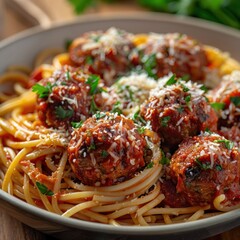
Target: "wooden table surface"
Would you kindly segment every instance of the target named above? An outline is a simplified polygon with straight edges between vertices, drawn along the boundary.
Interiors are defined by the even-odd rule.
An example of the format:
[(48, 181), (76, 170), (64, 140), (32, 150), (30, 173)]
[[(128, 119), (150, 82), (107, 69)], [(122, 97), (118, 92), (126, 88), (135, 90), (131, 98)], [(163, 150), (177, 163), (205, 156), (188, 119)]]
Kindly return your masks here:
[[(6, 213), (0, 209), (0, 239), (3, 240), (53, 240), (54, 238), (43, 234), (25, 225), (11, 217)], [(18, 14), (9, 7), (8, 7), (2, 2), (5, 0), (0, 0), (0, 40), (21, 31), (26, 29), (32, 26), (32, 24)], [(45, 11), (52, 21), (56, 21), (73, 18), (74, 14), (71, 7), (67, 4), (67, 0), (31, 0), (39, 6)], [(90, 12), (94, 11), (99, 12), (104, 12), (124, 10), (125, 11), (144, 11), (139, 7), (125, 0), (125, 5), (121, 5), (117, 4), (111, 5), (102, 4), (96, 9), (91, 10), (87, 12)], [(208, 238), (207, 240), (240, 240), (240, 227), (232, 229), (232, 230), (213, 237)], [(57, 8), (53, 8), (49, 7), (49, 3), (52, 6), (58, 6)], [(64, 12), (64, 17), (62, 14), (61, 8)]]

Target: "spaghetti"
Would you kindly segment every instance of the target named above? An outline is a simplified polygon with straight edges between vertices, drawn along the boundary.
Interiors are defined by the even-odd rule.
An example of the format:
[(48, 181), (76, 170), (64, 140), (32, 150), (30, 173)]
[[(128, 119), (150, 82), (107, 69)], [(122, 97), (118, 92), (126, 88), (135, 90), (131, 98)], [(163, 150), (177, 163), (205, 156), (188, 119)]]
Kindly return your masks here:
[[(150, 119), (148, 109), (145, 117), (142, 105), (157, 94), (158, 100), (150, 103), (144, 107), (154, 106), (157, 101), (161, 102), (160, 90), (167, 86), (168, 91), (172, 91), (172, 84), (177, 84), (174, 95), (181, 87), (184, 93), (188, 93), (183, 98), (186, 104), (180, 110), (186, 112), (195, 107), (188, 104), (189, 95), (191, 91), (191, 99), (202, 99), (203, 93), (195, 96), (190, 83), (186, 84), (170, 75), (158, 80), (164, 71), (170, 68), (169, 73), (175, 69), (168, 66), (161, 73), (158, 65), (163, 57), (152, 56), (152, 47), (158, 50), (158, 45), (151, 45), (154, 38), (163, 39), (162, 35), (151, 37), (148, 43), (148, 35), (135, 36), (125, 33), (116, 33), (117, 30), (112, 29), (106, 33), (97, 32), (92, 35), (90, 33), (83, 35), (84, 41), (75, 40), (67, 53), (58, 54), (58, 50), (41, 53), (40, 58), (36, 60), (37, 66), (31, 74), (28, 69), (15, 67), (3, 74), (0, 78), (0, 82), (4, 87), (0, 97), (0, 183), (2, 190), (32, 205), (63, 216), (118, 226), (125, 225), (139, 225), (143, 226), (169, 224), (196, 220), (240, 207), (236, 196), (222, 193), (215, 194), (212, 201), (189, 204), (190, 200), (181, 205), (177, 202), (172, 204), (168, 197), (172, 194), (173, 185), (177, 198), (176, 185), (176, 173), (170, 172), (175, 168), (171, 164), (177, 161), (177, 154), (181, 154), (181, 148), (176, 154), (175, 145), (169, 148), (163, 140), (165, 136), (161, 135), (166, 125), (170, 126), (171, 118), (160, 113), (161, 132), (159, 127), (154, 128), (155, 122)], [(148, 147), (143, 162), (130, 173), (112, 173), (119, 178), (114, 182), (110, 184), (106, 177), (103, 181), (104, 170), (96, 181), (92, 184), (93, 175), (88, 179), (91, 184), (83, 184), (86, 173), (85, 165), (81, 178), (76, 177), (79, 173), (75, 161), (83, 162), (85, 152), (89, 156), (88, 167), (97, 166), (98, 162), (95, 158), (98, 145), (87, 145), (87, 135), (89, 128), (95, 134), (108, 121), (115, 140), (106, 148), (101, 148), (102, 158), (115, 159), (115, 169), (127, 168), (117, 164), (121, 161), (120, 150), (114, 152), (109, 149), (136, 143), (136, 139), (142, 143), (141, 148)], [(83, 85), (89, 99), (89, 112), (84, 116), (73, 115), (65, 117), (69, 120), (53, 118), (48, 109), (43, 113), (45, 121), (39, 117), (39, 106), (43, 103), (54, 104), (50, 112), (60, 106), (66, 111), (77, 106), (80, 112), (88, 106), (88, 102), (81, 108), (82, 95), (78, 98), (79, 91), (73, 94), (69, 101), (69, 95), (64, 96), (64, 104), (54, 102), (54, 92), (60, 86), (69, 87), (73, 81)], [(222, 56), (219, 51), (207, 46), (204, 50), (212, 63), (200, 69), (205, 72), (207, 80), (209, 71), (219, 79), (225, 74), (239, 68), (239, 64)], [(203, 153), (204, 148), (199, 151), (213, 161), (211, 166), (199, 157), (197, 162), (190, 162), (195, 170), (200, 166), (202, 171), (211, 171), (219, 165), (216, 153)], [(47, 86), (47, 83), (55, 84), (48, 95), (41, 98), (28, 87), (42, 79), (42, 86)], [(132, 75), (126, 76), (112, 85), (113, 77), (117, 78), (128, 69), (128, 62), (131, 58), (139, 61), (137, 69), (141, 68), (141, 73), (136, 72)], [(71, 60), (76, 52), (84, 57), (83, 63), (84, 73), (75, 74), (79, 66)], [(231, 142), (216, 134), (212, 143), (212, 148), (220, 148)], [(136, 147), (127, 166), (131, 169), (141, 157), (137, 155), (137, 145), (133, 145)], [(69, 162), (70, 150), (69, 142), (74, 142), (78, 148), (73, 150), (77, 153)], [(232, 145), (224, 152), (235, 151), (236, 157), (232, 160), (240, 162), (239, 151)], [(122, 66), (115, 62), (109, 70), (109, 58), (116, 62), (129, 54), (125, 52), (131, 52), (130, 57), (121, 61)], [(93, 90), (89, 80), (89, 76), (95, 76), (95, 80), (99, 80), (98, 87)], [(144, 62), (138, 58), (137, 51), (143, 51), (146, 56), (151, 56)], [(168, 35), (166, 40), (175, 50), (172, 36), (177, 39), (175, 35)], [(102, 83), (97, 76), (95, 64), (102, 67), (99, 74), (103, 79)], [(105, 59), (99, 58), (101, 48), (111, 53), (105, 55)], [(53, 54), (53, 64), (46, 64), (44, 59)], [(170, 176), (173, 180), (169, 188), (163, 184), (165, 180), (169, 181)], [(239, 176), (235, 176), (236, 188), (239, 192)], [(184, 120), (180, 117), (176, 122), (179, 127)], [(121, 153), (126, 158), (130, 147), (126, 147), (125, 153)], [(160, 149), (159, 136), (163, 142), (164, 149)], [(89, 38), (93, 38), (94, 46), (88, 42)], [(91, 107), (94, 102), (96, 108), (94, 114)], [(87, 150), (78, 155), (78, 151), (83, 150), (83, 145)], [(179, 60), (172, 50), (172, 56), (177, 58), (176, 65)], [(185, 68), (181, 66), (181, 73), (185, 74)], [(181, 38), (183, 42), (189, 44), (189, 39), (185, 40)], [(196, 172), (186, 169), (190, 175)], [(169, 166), (170, 157), (175, 158)], [(106, 43), (112, 48), (106, 50)], [(178, 182), (178, 191), (182, 191)], [(59, 90), (59, 97), (64, 95)], [(103, 99), (98, 102), (98, 95)], [(239, 128), (239, 125), (234, 124), (234, 128)], [(188, 187), (181, 185), (182, 190)], [(186, 192), (182, 196), (187, 199)], [(234, 144), (239, 143), (238, 137)], [(198, 74), (202, 79), (202, 72)], [(190, 134), (187, 138), (197, 134)], [(72, 141), (73, 136), (78, 139)], [(126, 138), (121, 140), (123, 134)], [(186, 147), (186, 142), (181, 146)], [(103, 34), (104, 38), (99, 40)], [(239, 168), (236, 173), (240, 172)]]

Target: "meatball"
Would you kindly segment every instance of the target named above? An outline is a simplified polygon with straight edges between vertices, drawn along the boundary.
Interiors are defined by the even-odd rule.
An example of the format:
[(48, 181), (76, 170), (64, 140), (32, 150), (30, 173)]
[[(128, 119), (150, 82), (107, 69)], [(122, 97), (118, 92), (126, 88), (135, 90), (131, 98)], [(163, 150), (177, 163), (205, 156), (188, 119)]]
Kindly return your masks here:
[(77, 69), (67, 66), (66, 66), (59, 70), (55, 71), (51, 77), (46, 79), (42, 80), (41, 85), (37, 84), (33, 86), (33, 90), (38, 94), (37, 106), (37, 110), (40, 121), (47, 127), (60, 128), (68, 129), (71, 128), (71, 122), (78, 122), (82, 120), (85, 120), (93, 114), (95, 113), (101, 103), (101, 98), (100, 89), (97, 85), (99, 80), (100, 80), (98, 76), (94, 75), (87, 75)]
[(197, 81), (205, 79), (205, 73), (204, 69), (208, 64), (206, 55), (203, 49), (203, 46), (194, 39), (184, 34), (174, 33), (168, 34), (150, 34), (147, 39), (145, 43), (139, 45), (137, 49), (133, 51), (130, 57), (134, 65), (139, 65), (151, 75), (149, 76), (154, 76), (158, 78), (162, 77), (170, 73), (175, 73), (178, 77), (189, 76), (191, 80)]
[(239, 183), (240, 177), (240, 154), (237, 148), (233, 147), (233, 143), (217, 134), (210, 134), (206, 132), (198, 136), (191, 137), (180, 144), (179, 148), (172, 157), (170, 165), (170, 175), (176, 182), (176, 188), (178, 193), (183, 193), (188, 203), (193, 206), (196, 205), (205, 205), (212, 204), (214, 199), (221, 194), (225, 194), (226, 198), (226, 203), (233, 205), (240, 201), (240, 187)]
[(150, 90), (156, 87), (158, 83), (154, 79), (150, 78), (144, 73), (141, 74), (133, 73), (130, 76), (122, 77), (114, 84), (109, 88), (107, 93), (103, 93), (104, 101), (103, 111), (110, 111), (114, 112), (123, 113), (124, 115), (128, 115), (132, 113), (135, 109), (137, 107), (141, 104), (147, 99), (148, 99)]
[(215, 108), (219, 116), (219, 120), (218, 125), (219, 128), (224, 127), (229, 127), (236, 126), (240, 127), (240, 71), (234, 71), (233, 73), (224, 77), (222, 81), (216, 89), (212, 91), (213, 101), (212, 106)]
[(130, 62), (128, 58), (129, 53), (134, 46), (132, 40), (132, 35), (124, 31), (113, 28), (109, 28), (106, 32), (99, 31), (86, 33), (79, 38), (73, 41), (72, 45), (70, 47), (70, 58), (73, 63), (77, 66), (82, 66), (86, 70), (92, 73), (100, 75), (104, 80), (106, 85), (110, 86), (118, 76), (120, 76), (124, 74), (130, 70)]
[[(153, 155), (147, 144), (144, 133), (140, 133), (132, 120), (126, 118), (121, 115), (99, 112), (84, 122), (82, 126), (74, 131), (68, 147), (69, 161), (76, 176), (83, 184), (93, 186), (107, 186), (116, 184), (132, 177), (142, 169), (150, 162)], [(159, 144), (159, 140), (157, 137), (154, 144)]]
[(163, 147), (167, 148), (167, 150), (173, 151), (177, 149), (179, 144), (186, 138), (190, 136), (194, 136), (207, 129), (214, 131), (216, 130), (217, 122), (217, 117), (214, 111), (210, 106), (204, 95), (204, 91), (201, 89), (201, 85), (190, 81), (186, 82), (180, 79), (176, 80), (173, 75), (171, 78), (157, 88), (150, 92), (150, 98), (142, 105), (140, 114), (146, 121), (150, 121), (153, 131), (157, 132), (161, 138)]

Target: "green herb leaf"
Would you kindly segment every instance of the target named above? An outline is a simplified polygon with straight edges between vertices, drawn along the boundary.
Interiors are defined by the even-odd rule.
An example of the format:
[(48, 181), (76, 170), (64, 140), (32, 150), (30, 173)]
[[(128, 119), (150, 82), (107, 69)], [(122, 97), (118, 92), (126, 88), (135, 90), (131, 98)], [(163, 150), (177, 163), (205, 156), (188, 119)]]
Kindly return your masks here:
[(185, 97), (185, 102), (188, 103), (191, 101), (191, 95), (189, 95)]
[(184, 109), (181, 105), (178, 109), (177, 107), (177, 111), (180, 113), (181, 113), (185, 110)]
[(212, 108), (218, 111), (224, 109), (225, 107), (225, 103), (215, 102), (214, 102), (210, 104)]
[(219, 171), (223, 170), (222, 169), (222, 166), (218, 164), (216, 166), (216, 170)]
[(97, 120), (105, 117), (106, 115), (107, 114), (103, 112), (99, 112), (99, 111), (95, 114), (94, 115), (94, 116)]
[(122, 114), (121, 103), (122, 102), (118, 101), (116, 103), (115, 102), (111, 111), (113, 113), (118, 113), (118, 115)]
[(240, 105), (240, 96), (233, 96), (235, 97), (230, 97), (230, 101), (237, 107), (239, 107)]
[(74, 8), (74, 11), (78, 14), (82, 13), (85, 10), (89, 7), (94, 5), (96, 1), (97, 0), (86, 0), (88, 1), (84, 0), (68, 0), (68, 2), (72, 4)]
[(165, 84), (164, 86), (169, 86), (175, 84), (177, 81), (176, 76), (174, 73), (168, 80)]
[(140, 109), (136, 111), (133, 116), (132, 119), (135, 123), (141, 123), (145, 125), (146, 125), (146, 122), (140, 114)]
[(146, 127), (144, 126), (140, 127), (138, 127), (137, 130), (139, 134), (143, 134), (145, 131)]
[(145, 167), (148, 169), (152, 168), (154, 165), (154, 164), (155, 163), (151, 162)]
[(198, 159), (200, 158), (196, 158), (195, 162), (200, 166), (200, 168), (204, 170), (211, 169), (211, 163), (209, 162), (202, 162)]
[(47, 98), (52, 91), (52, 87), (54, 87), (48, 82), (46, 86), (45, 86), (38, 84), (38, 83), (33, 86), (32, 89), (33, 92), (37, 92), (36, 93), (39, 97), (40, 98)]
[(55, 194), (50, 190), (43, 184), (39, 182), (36, 182), (36, 185), (40, 192), (44, 195), (51, 196)]
[(204, 85), (203, 85), (199, 88), (206, 93), (208, 90), (208, 88)]
[(71, 109), (69, 109), (65, 110), (62, 106), (58, 106), (57, 108), (56, 106), (56, 114), (57, 118), (62, 119), (69, 118), (73, 116), (74, 111)]
[(93, 143), (92, 142), (88, 148), (88, 151), (95, 150), (96, 148), (95, 144)]
[(107, 151), (103, 150), (102, 149), (101, 155), (104, 159), (105, 158), (109, 155)]
[(224, 146), (228, 149), (230, 150), (231, 149), (234, 147), (234, 143), (232, 141), (225, 139), (219, 139), (221, 140), (216, 140), (213, 142), (220, 143), (224, 143)]
[(161, 150), (162, 156), (162, 157), (159, 163), (163, 165), (169, 165), (170, 163), (170, 159), (166, 157), (165, 153)]
[(93, 75), (93, 74), (89, 76), (86, 82), (86, 83), (90, 85), (90, 95), (93, 95), (97, 93), (98, 86), (100, 78), (98, 75)]
[(189, 90), (189, 88), (183, 84), (181, 84), (181, 88), (182, 87), (184, 92), (188, 92)]
[(65, 76), (66, 76), (66, 80), (69, 80), (67, 81), (71, 80), (71, 76), (69, 71), (66, 71)]
[(161, 118), (161, 126), (166, 127), (167, 127), (167, 125), (169, 121), (171, 118), (170, 116), (166, 116), (166, 117)]
[(94, 61), (93, 57), (91, 56), (87, 56), (85, 60), (85, 63), (89, 65), (92, 65)]
[(97, 106), (94, 99), (94, 96), (92, 96), (90, 107), (90, 112), (91, 114), (95, 114), (96, 112), (100, 110)]
[(84, 121), (82, 120), (79, 122), (71, 122), (72, 127), (75, 128), (80, 128), (82, 125)]
[(149, 56), (144, 56), (142, 59), (143, 64), (143, 68), (147, 73), (149, 77), (155, 78), (157, 77), (156, 74), (156, 69), (155, 69), (157, 65), (156, 56), (156, 54), (152, 54)]

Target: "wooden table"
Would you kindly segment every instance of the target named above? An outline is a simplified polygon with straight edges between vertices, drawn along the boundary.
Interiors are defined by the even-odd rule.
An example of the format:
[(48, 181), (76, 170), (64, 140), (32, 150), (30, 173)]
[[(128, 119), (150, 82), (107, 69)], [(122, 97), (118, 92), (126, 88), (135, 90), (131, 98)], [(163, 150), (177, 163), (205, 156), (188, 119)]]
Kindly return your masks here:
[[(43, 234), (23, 224), (11, 217), (6, 213), (0, 210), (0, 239), (3, 240), (53, 240), (54, 238)], [(14, 12), (11, 8), (7, 7), (3, 4), (3, 0), (0, 0), (0, 39), (5, 38), (28, 28), (33, 25), (27, 21)], [(56, 21), (73, 18), (74, 14), (71, 7), (67, 4), (67, 0), (32, 0), (33, 2), (38, 4), (47, 14), (50, 17), (51, 21)], [(128, 11), (142, 11), (145, 10), (131, 3), (124, 1), (125, 5), (121, 4), (107, 5), (101, 4), (97, 9), (93, 9), (87, 12), (95, 11), (100, 12), (117, 11), (121, 10)], [(232, 229), (232, 230), (213, 237), (206, 239), (209, 240), (240, 240), (240, 227)], [(53, 8), (49, 7), (49, 3), (52, 6), (58, 6), (57, 8)], [(59, 9), (64, 10), (64, 17), (61, 11)], [(1, 23), (2, 17), (5, 22)]]

